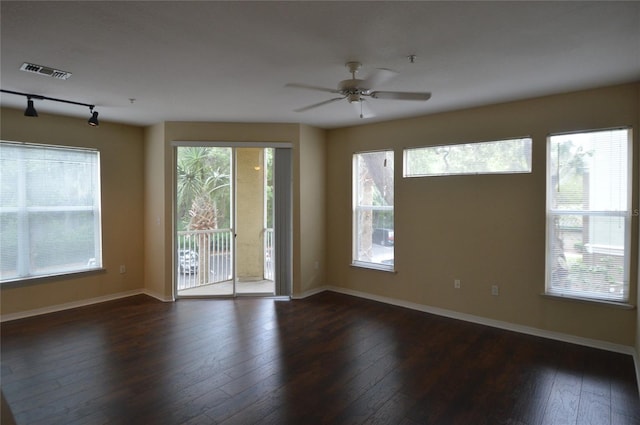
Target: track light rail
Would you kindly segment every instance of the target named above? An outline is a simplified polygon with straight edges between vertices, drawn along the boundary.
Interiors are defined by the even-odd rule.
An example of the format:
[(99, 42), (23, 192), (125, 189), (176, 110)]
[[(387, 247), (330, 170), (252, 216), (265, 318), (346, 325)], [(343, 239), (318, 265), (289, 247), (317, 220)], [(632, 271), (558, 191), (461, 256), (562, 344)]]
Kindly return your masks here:
[(0, 89), (0, 92), (14, 95), (25, 96), (28, 100), (28, 105), (27, 110), (25, 113), (26, 116), (37, 117), (37, 113), (33, 105), (32, 100), (46, 100), (82, 106), (88, 107), (92, 115), (88, 122), (92, 126), (99, 126), (98, 117), (98, 112), (94, 111), (95, 105), (86, 103), (45, 96), (34, 94), (19, 92), (10, 90)]
[(24, 96), (29, 99), (42, 100), (47, 100), (59, 102), (76, 105), (89, 107), (91, 109), (95, 108), (95, 105), (79, 102), (49, 97), (35, 94), (31, 94), (2, 89), (0, 89), (0, 92), (11, 94)]

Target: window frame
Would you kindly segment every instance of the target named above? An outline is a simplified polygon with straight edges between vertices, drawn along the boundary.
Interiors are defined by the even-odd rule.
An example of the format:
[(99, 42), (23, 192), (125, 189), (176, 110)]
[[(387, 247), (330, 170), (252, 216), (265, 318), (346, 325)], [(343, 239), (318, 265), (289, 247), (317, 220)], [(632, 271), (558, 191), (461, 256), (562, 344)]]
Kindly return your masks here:
[[(630, 289), (632, 224), (633, 198), (633, 134), (632, 127), (628, 126), (553, 133), (547, 135), (546, 147), (545, 194), (546, 199), (545, 216), (545, 278), (544, 295), (546, 296), (613, 305), (627, 306), (630, 298)], [(571, 210), (553, 209), (551, 194), (553, 189), (551, 176), (552, 171), (551, 150), (552, 138), (558, 136), (564, 136), (612, 131), (619, 130), (627, 132), (626, 185), (626, 210), (622, 211), (618, 210), (607, 211), (603, 210)], [(577, 215), (585, 217), (620, 217), (624, 219), (624, 230), (623, 279), (622, 296), (618, 298), (602, 296), (602, 292), (592, 291), (580, 291), (572, 290), (563, 291), (552, 287), (551, 278), (554, 258), (550, 251), (555, 217)]]
[[(526, 136), (505, 138), (494, 140), (487, 140), (458, 143), (443, 144), (427, 146), (412, 147), (403, 149), (403, 178), (441, 177), (454, 176), (484, 175), (503, 174), (528, 174), (532, 173), (533, 164), (532, 155), (532, 149), (533, 141), (532, 136)], [(485, 145), (509, 142), (518, 142), (523, 140), (528, 140), (529, 146), (528, 170), (518, 171), (519, 170), (493, 171), (478, 171), (445, 173), (441, 172), (425, 173), (413, 173), (409, 174), (409, 155), (411, 151), (426, 150), (435, 150), (440, 148), (463, 147), (468, 148), (480, 145)]]
[[(360, 155), (379, 153), (390, 154), (394, 160), (394, 168), (392, 174), (394, 191), (395, 193), (395, 153), (394, 149), (382, 149), (378, 150), (371, 150), (354, 152), (352, 156), (352, 255), (351, 266), (353, 267), (376, 270), (387, 272), (395, 272), (395, 204), (390, 206), (362, 206), (358, 205), (359, 185), (358, 159)], [(386, 264), (378, 262), (369, 262), (358, 259), (358, 248), (360, 244), (361, 237), (358, 224), (359, 211), (366, 210), (375, 211), (390, 211), (394, 212), (393, 217), (394, 244), (393, 247), (393, 257), (394, 261), (390, 264)]]
[[(18, 225), (18, 238), (23, 237), (30, 232), (29, 215), (40, 214), (80, 213), (90, 211), (93, 215), (93, 241), (95, 257), (91, 257), (85, 265), (79, 267), (56, 270), (49, 273), (38, 273), (29, 265), (31, 253), (29, 244), (17, 243), (23, 248), (16, 250), (17, 260), (17, 276), (12, 276), (4, 279), (0, 278), (0, 286), (19, 285), (48, 280), (58, 277), (86, 274), (104, 270), (103, 265), (102, 200), (101, 165), (100, 151), (95, 148), (13, 141), (0, 140), (0, 145), (31, 149), (55, 150), (60, 151), (89, 153), (93, 155), (92, 164), (92, 172), (95, 183), (93, 193), (93, 202), (91, 206), (77, 205), (29, 206), (21, 205), (6, 207), (0, 206), (0, 213), (14, 213), (19, 216), (25, 217)], [(18, 178), (25, 188), (17, 190), (26, 190), (25, 174), (21, 174)], [(18, 197), (25, 197), (24, 193)]]

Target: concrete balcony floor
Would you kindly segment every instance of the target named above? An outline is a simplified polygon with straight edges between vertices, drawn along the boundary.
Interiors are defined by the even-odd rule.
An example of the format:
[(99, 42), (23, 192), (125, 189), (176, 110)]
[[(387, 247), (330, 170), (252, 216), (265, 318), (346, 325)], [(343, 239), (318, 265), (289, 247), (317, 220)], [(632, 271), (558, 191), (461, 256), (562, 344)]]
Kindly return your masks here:
[[(228, 296), (233, 295), (233, 281), (226, 281), (224, 282), (199, 286), (194, 288), (178, 290), (178, 297), (197, 297), (220, 296)], [(241, 295), (257, 295), (264, 296), (275, 295), (275, 285), (273, 280), (241, 280), (236, 282), (236, 294)]]

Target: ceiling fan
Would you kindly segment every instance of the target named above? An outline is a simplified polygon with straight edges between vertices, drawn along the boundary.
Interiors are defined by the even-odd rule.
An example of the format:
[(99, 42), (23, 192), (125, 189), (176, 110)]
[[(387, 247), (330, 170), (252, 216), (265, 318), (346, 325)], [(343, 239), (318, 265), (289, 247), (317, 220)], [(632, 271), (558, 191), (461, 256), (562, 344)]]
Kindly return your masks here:
[(431, 98), (431, 93), (427, 92), (410, 92), (388, 91), (380, 91), (374, 90), (375, 87), (389, 80), (397, 75), (396, 71), (380, 68), (375, 70), (365, 79), (357, 79), (356, 74), (361, 67), (361, 62), (347, 62), (345, 65), (351, 74), (351, 79), (347, 79), (339, 82), (337, 89), (332, 89), (305, 84), (293, 83), (286, 84), (286, 87), (300, 88), (331, 93), (340, 95), (340, 96), (294, 110), (297, 112), (302, 112), (327, 104), (346, 99), (351, 104), (360, 108), (360, 118), (368, 117), (373, 115), (369, 109), (365, 110), (364, 106), (366, 98), (398, 100), (425, 101)]

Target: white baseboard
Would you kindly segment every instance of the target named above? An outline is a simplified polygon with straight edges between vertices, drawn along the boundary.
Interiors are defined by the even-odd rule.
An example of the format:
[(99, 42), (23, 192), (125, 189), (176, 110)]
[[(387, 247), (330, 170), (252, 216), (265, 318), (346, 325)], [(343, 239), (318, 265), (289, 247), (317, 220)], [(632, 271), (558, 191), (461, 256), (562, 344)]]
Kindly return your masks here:
[(636, 350), (634, 350), (633, 356), (635, 368), (637, 384), (639, 393), (640, 393), (640, 358), (639, 360), (640, 353)]
[[(450, 318), (526, 334), (599, 349), (631, 355), (633, 358), (638, 385), (640, 392), (640, 355), (634, 347), (560, 333), (540, 329), (482, 317), (406, 301), (388, 297), (380, 296), (330, 285), (325, 285), (291, 296), (290, 299), (303, 299), (325, 291), (330, 291), (398, 306)], [(142, 288), (83, 300), (66, 303), (15, 313), (4, 314), (0, 315), (0, 323), (95, 304), (133, 296), (143, 294), (164, 302), (174, 302), (173, 297), (168, 297), (146, 288)]]
[(482, 317), (440, 308), (367, 293), (334, 286), (324, 286), (314, 293), (318, 293), (327, 290), (407, 308), (450, 318), (521, 333), (564, 342), (615, 352), (632, 355), (636, 361), (636, 372), (640, 371), (638, 364), (637, 357), (634, 347), (598, 340), (580, 337), (572, 335), (540, 329)]
[(142, 288), (144, 289), (141, 289), (141, 293), (147, 295), (156, 299), (163, 302), (173, 302), (176, 300), (172, 297), (168, 297), (155, 291), (150, 290), (146, 288)]
[(30, 317), (61, 311), (86, 306), (114, 300), (143, 294), (154, 298), (164, 302), (171, 302), (175, 300), (165, 297), (153, 291), (143, 288), (98, 297), (54, 305), (36, 309), (28, 310), (16, 313), (0, 314), (0, 322), (6, 322)]
[(614, 352), (631, 355), (634, 361), (637, 385), (640, 393), (640, 353), (633, 347), (600, 340), (590, 339), (562, 333), (549, 331), (527, 326), (510, 323), (467, 314), (454, 311), (410, 302), (348, 289), (334, 286), (324, 286), (305, 296), (309, 296), (327, 290), (394, 305), (442, 316), (465, 321), (535, 336)]
[(295, 294), (291, 295), (291, 299), (303, 299), (316, 294), (329, 290), (333, 287), (327, 286), (322, 286), (320, 287), (314, 288), (299, 294)]
[[(334, 286), (326, 285), (309, 290), (300, 294), (292, 295), (290, 299), (303, 299), (325, 291), (331, 291), (398, 306), (437, 315), (521, 333), (600, 349), (632, 355), (634, 360), (637, 376), (640, 377), (640, 364), (639, 355), (633, 347), (599, 340), (590, 339), (562, 333), (545, 330), (482, 317), (393, 298), (381, 296)], [(98, 297), (61, 304), (15, 313), (4, 314), (0, 315), (0, 322), (5, 322), (60, 311), (100, 303), (128, 297), (143, 294), (164, 302), (173, 302), (174, 299), (148, 289), (142, 288)]]

